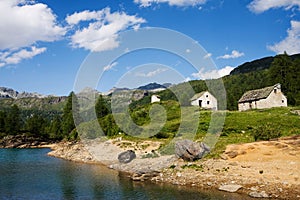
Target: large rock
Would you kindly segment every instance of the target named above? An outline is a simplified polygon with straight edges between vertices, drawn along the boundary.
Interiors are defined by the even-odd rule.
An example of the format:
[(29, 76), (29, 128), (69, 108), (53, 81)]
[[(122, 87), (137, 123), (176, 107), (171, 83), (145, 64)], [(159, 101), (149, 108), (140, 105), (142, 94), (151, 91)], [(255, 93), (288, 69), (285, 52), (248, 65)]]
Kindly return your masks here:
[(184, 160), (189, 161), (193, 161), (199, 159), (201, 159), (204, 155), (210, 151), (210, 149), (208, 146), (201, 142), (202, 143), (198, 143), (185, 139), (187, 140), (182, 140), (175, 143), (175, 152), (176, 156), (183, 159)]
[(126, 150), (128, 151), (123, 152), (118, 155), (118, 159), (120, 163), (127, 163), (131, 162), (135, 157), (136, 159), (136, 155), (135, 152), (131, 150)]

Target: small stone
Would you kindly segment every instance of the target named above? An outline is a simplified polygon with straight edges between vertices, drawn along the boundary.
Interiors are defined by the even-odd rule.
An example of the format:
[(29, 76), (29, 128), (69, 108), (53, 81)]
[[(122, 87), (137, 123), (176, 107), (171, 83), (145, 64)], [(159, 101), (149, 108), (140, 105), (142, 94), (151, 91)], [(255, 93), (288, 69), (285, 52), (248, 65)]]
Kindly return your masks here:
[(253, 191), (257, 191), (259, 189), (256, 187), (251, 187), (250, 190)]
[(219, 187), (219, 191), (220, 190), (228, 192), (235, 192), (239, 190), (239, 189), (243, 187), (240, 185), (223, 185)]
[(267, 198), (270, 196), (264, 191), (260, 192), (254, 191), (252, 192), (251, 193), (250, 191), (249, 196), (256, 198)]

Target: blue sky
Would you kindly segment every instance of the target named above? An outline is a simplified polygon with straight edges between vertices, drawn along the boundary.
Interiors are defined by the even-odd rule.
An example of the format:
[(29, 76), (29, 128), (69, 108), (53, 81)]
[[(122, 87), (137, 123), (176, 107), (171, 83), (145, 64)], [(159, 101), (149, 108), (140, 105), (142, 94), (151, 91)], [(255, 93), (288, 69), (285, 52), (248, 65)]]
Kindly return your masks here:
[[(300, 0), (129, 0), (125, 1), (111, 0), (61, 0), (57, 1), (49, 0), (0, 0), (0, 86), (5, 86), (21, 91), (37, 92), (43, 94), (67, 95), (72, 90), (80, 68), (90, 53), (103, 53), (107, 51), (113, 51), (120, 46), (120, 34), (125, 31), (132, 30), (138, 30), (149, 27), (159, 27), (172, 30), (181, 33), (194, 40), (205, 49), (206, 57), (211, 59), (216, 65), (216, 69), (207, 72), (194, 70), (186, 60), (166, 52), (144, 50), (140, 52), (131, 52), (108, 64), (98, 69), (105, 71), (99, 83), (95, 88), (101, 91), (108, 91), (111, 87), (120, 85), (124, 79), (132, 83), (124, 86), (134, 87), (134, 80), (139, 80), (128, 74), (135, 74), (144, 79), (135, 84), (140, 84), (155, 81), (162, 82), (166, 81), (177, 82), (202, 78), (213, 78), (227, 74), (235, 67), (245, 62), (268, 56), (272, 56), (285, 51), (290, 54), (300, 53), (300, 18), (299, 14)], [(166, 73), (172, 69), (176, 69), (181, 78), (175, 80), (176, 75)], [(185, 44), (181, 44), (187, 54), (190, 50)], [(151, 40), (151, 37), (143, 39)]]

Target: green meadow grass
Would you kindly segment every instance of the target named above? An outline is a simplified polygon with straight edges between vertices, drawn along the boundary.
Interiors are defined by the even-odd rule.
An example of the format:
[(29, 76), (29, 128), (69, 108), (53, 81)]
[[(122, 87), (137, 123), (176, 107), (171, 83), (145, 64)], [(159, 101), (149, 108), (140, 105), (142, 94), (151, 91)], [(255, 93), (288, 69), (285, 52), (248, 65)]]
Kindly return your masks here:
[[(300, 116), (290, 112), (300, 108), (293, 107), (289, 107), (266, 109), (246, 111), (242, 112), (236, 111), (220, 111), (214, 112), (206, 110), (202, 110), (197, 107), (180, 107), (177, 101), (166, 101), (157, 104), (165, 110), (166, 120), (161, 122), (164, 126), (159, 126), (159, 120), (151, 124), (150, 111), (153, 105), (149, 104), (142, 106), (136, 108), (130, 112), (133, 122), (144, 128), (144, 133), (152, 136), (149, 138), (144, 137), (144, 139), (157, 140), (164, 142), (161, 148), (161, 153), (166, 154), (170, 154), (174, 153), (174, 145), (176, 140), (185, 139), (189, 139), (200, 142), (200, 141), (209, 142), (210, 138), (218, 138), (217, 142), (211, 152), (207, 157), (219, 157), (221, 153), (225, 150), (226, 146), (230, 144), (237, 144), (253, 142), (261, 139), (266, 140), (281, 136), (280, 137), (300, 134)], [(135, 137), (129, 135), (123, 136), (129, 140), (143, 140), (143, 138)], [(263, 133), (264, 137), (260, 135), (256, 139), (253, 135)], [(159, 116), (152, 113), (152, 117), (157, 118)], [(108, 128), (114, 128), (115, 124)], [(122, 131), (115, 128), (115, 130)]]

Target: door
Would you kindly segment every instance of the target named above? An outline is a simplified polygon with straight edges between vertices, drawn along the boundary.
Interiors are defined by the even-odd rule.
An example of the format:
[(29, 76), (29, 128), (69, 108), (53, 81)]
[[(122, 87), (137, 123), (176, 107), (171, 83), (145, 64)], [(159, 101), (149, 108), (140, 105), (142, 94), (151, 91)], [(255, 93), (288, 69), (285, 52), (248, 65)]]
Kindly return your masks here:
[(199, 106), (202, 107), (202, 100), (199, 100)]

